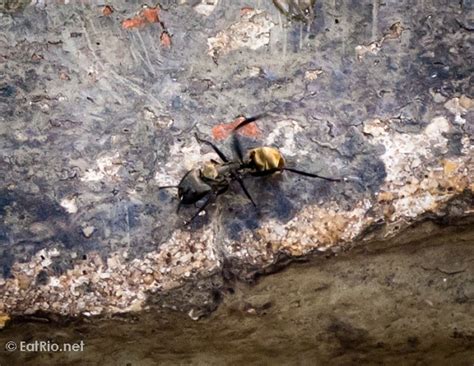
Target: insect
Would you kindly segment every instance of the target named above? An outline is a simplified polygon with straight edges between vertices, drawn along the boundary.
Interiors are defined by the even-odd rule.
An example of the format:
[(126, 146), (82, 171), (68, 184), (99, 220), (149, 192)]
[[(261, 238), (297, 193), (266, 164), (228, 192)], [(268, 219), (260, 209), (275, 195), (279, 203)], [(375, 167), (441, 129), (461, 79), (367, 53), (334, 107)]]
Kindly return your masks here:
[(313, 20), (314, 16), (314, 10), (315, 0), (272, 0), (275, 5), (286, 17), (305, 22), (309, 23)]
[(244, 155), (241, 144), (236, 133), (242, 127), (259, 119), (265, 115), (259, 115), (252, 117), (246, 118), (234, 128), (232, 136), (233, 150), (236, 156), (231, 160), (215, 145), (211, 142), (200, 138), (196, 133), (195, 136), (198, 142), (210, 146), (220, 158), (221, 162), (214, 160), (204, 163), (202, 166), (189, 170), (176, 186), (160, 186), (159, 189), (177, 188), (179, 201), (177, 212), (184, 205), (194, 204), (205, 198), (205, 202), (185, 225), (189, 224), (217, 197), (227, 191), (233, 181), (237, 181), (247, 197), (255, 207), (257, 206), (244, 183), (244, 179), (250, 177), (260, 177), (286, 171), (313, 178), (317, 178), (335, 182), (339, 182), (343, 179), (326, 177), (293, 168), (287, 167), (283, 156), (277, 148), (265, 146), (251, 149)]

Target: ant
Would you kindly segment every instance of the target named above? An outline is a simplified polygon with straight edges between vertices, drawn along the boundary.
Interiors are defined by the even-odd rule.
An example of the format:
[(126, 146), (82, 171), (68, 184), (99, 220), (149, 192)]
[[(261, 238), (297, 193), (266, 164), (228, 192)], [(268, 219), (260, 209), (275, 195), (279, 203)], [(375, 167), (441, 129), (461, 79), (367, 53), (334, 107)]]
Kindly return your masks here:
[(195, 137), (198, 142), (210, 146), (223, 162), (212, 160), (205, 163), (200, 167), (188, 171), (176, 186), (162, 186), (158, 189), (177, 188), (179, 201), (177, 213), (183, 205), (194, 204), (207, 196), (205, 202), (185, 225), (189, 224), (208, 206), (211, 201), (227, 191), (232, 181), (237, 181), (247, 197), (255, 207), (257, 206), (242, 180), (250, 176), (259, 177), (270, 175), (280, 172), (286, 171), (313, 178), (317, 178), (340, 183), (343, 179), (326, 177), (292, 168), (286, 166), (285, 161), (280, 151), (274, 147), (259, 147), (249, 150), (244, 156), (241, 145), (236, 133), (241, 128), (263, 117), (264, 114), (246, 118), (233, 129), (232, 134), (233, 149), (238, 159), (231, 160), (215, 145), (211, 142), (200, 138), (196, 133)]

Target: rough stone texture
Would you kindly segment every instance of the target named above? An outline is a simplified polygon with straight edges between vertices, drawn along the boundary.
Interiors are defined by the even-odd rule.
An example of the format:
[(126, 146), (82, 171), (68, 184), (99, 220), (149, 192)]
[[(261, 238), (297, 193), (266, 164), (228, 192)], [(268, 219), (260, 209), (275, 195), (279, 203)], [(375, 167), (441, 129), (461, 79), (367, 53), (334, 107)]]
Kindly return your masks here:
[[(346, 365), (471, 365), (474, 346), (474, 326), (473, 311), (474, 285), (473, 256), (465, 255), (472, 252), (474, 232), (457, 227), (441, 231), (437, 225), (427, 222), (391, 243), (393, 247), (387, 250), (385, 242), (370, 242), (370, 248), (364, 247), (333, 257), (318, 257), (308, 262), (293, 265), (285, 271), (261, 278), (256, 284), (235, 283), (232, 294), (227, 291), (220, 307), (208, 317), (195, 321), (185, 314), (161, 310), (114, 316), (109, 320), (81, 322), (73, 320), (59, 322), (41, 315), (18, 318), (0, 333), (0, 343), (45, 340), (58, 343), (84, 341), (84, 352), (45, 353), (21, 352), (0, 353), (0, 359), (8, 365), (64, 365), (69, 364), (92, 365), (169, 365), (184, 364), (201, 365), (244, 364), (311, 365), (315, 364)], [(410, 241), (418, 236), (424, 239)]]
[[(53, 6), (44, 1), (14, 13), (12, 5), (0, 18), (0, 152), (0, 314), (6, 317), (31, 315), (38, 311), (67, 316), (108, 315), (165, 306), (180, 310), (196, 320), (216, 309), (228, 287), (235, 279), (252, 281), (257, 274), (270, 273), (294, 260), (313, 254), (330, 255), (358, 245), (370, 247), (371, 240), (389, 240), (416, 223), (430, 218), (450, 224), (473, 215), (473, 173), (472, 2), (359, 2), (317, 1), (313, 23), (305, 24), (286, 20), (270, 2), (169, 2), (158, 12), (159, 20), (147, 17), (139, 2), (116, 1), (111, 14), (98, 6)], [(249, 116), (266, 111), (269, 115), (258, 123), (258, 135), (241, 138), (245, 146), (278, 145), (290, 165), (328, 176), (347, 178), (340, 184), (288, 175), (249, 180), (248, 187), (260, 206), (255, 211), (237, 185), (187, 228), (182, 223), (194, 213), (194, 206), (177, 214), (175, 192), (158, 190), (159, 185), (176, 184), (186, 171), (216, 156), (211, 150), (195, 142), (194, 131), (211, 140), (216, 128), (242, 114)], [(122, 22), (139, 17), (147, 20), (131, 27)], [(230, 143), (216, 140), (226, 153), (231, 153)]]

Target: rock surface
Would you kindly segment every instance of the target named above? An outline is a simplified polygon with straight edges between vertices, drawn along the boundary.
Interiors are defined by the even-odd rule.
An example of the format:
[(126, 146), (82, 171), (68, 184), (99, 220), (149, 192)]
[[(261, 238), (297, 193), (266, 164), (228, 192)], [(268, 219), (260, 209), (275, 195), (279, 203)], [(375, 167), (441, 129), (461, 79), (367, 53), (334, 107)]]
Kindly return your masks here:
[(231, 294), (228, 289), (219, 308), (208, 317), (195, 321), (196, 313), (185, 314), (166, 310), (155, 310), (125, 315), (115, 315), (111, 319), (99, 321), (55, 320), (42, 314), (17, 318), (0, 333), (0, 345), (12, 340), (20, 347), (20, 342), (49, 341), (59, 344), (84, 342), (84, 352), (18, 352), (0, 353), (0, 359), (10, 365), (64, 365), (68, 364), (95, 365), (99, 363), (124, 365), (229, 364), (313, 364), (350, 365), (354, 364), (385, 365), (470, 365), (474, 345), (474, 323), (473, 316), (474, 277), (472, 247), (474, 232), (457, 227), (441, 231), (437, 225), (427, 222), (391, 242), (392, 248), (386, 249), (386, 242), (370, 242), (370, 249), (364, 246), (335, 257), (318, 257), (310, 261), (293, 265), (284, 271), (263, 277), (255, 284), (235, 283)]
[[(253, 281), (257, 275), (271, 273), (292, 261), (314, 256), (332, 256), (355, 246), (370, 249), (374, 241), (390, 244), (410, 227), (429, 219), (441, 224), (468, 223), (473, 214), (473, 156), (474, 106), (472, 84), (472, 5), (468, 2), (449, 2), (440, 13), (438, 5), (421, 3), (364, 1), (346, 5), (330, 1), (316, 1), (313, 21), (307, 24), (285, 19), (271, 2), (234, 1), (224, 4), (217, 2), (169, 2), (162, 8), (142, 7), (140, 2), (116, 1), (113, 7), (61, 6), (40, 2), (15, 13), (12, 5), (1, 14), (0, 62), (2, 69), (0, 84), (0, 314), (4, 318), (45, 313), (63, 316), (103, 316), (165, 308), (180, 310), (196, 320), (208, 316), (240, 281)], [(245, 147), (277, 145), (290, 165), (326, 176), (347, 178), (339, 184), (290, 174), (249, 180), (247, 186), (259, 205), (255, 211), (236, 184), (189, 227), (182, 225), (196, 210), (192, 206), (176, 214), (177, 200), (173, 191), (158, 190), (159, 186), (176, 184), (186, 171), (217, 156), (194, 139), (194, 131), (218, 144), (228, 155), (233, 152), (222, 131), (239, 115), (253, 115), (268, 112), (252, 133), (240, 136)], [(330, 327), (335, 337), (353, 328), (338, 318)], [(242, 312), (260, 314), (268, 303), (259, 301)], [(356, 329), (353, 337), (366, 339), (366, 331)], [(472, 254), (472, 236), (462, 248)], [(464, 338), (473, 344), (471, 332)], [(473, 296), (466, 294), (468, 308)]]

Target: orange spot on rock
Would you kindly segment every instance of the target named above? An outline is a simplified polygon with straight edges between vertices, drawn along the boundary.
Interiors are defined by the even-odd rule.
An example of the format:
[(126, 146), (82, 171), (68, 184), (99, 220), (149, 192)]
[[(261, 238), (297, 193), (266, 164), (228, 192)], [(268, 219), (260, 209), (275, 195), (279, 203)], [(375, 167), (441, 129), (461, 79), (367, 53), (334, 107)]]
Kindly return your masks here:
[(443, 162), (443, 168), (445, 175), (450, 176), (457, 171), (458, 167), (458, 165), (456, 162), (449, 160), (445, 159)]
[(253, 11), (255, 9), (253, 8), (248, 6), (246, 7), (241, 8), (240, 12), (240, 16), (243, 16)]
[[(213, 127), (212, 132), (214, 139), (219, 140), (223, 140), (229, 137), (232, 132), (236, 126), (244, 120), (244, 117), (240, 117), (233, 121), (234, 122), (220, 124)], [(255, 123), (251, 123), (238, 130), (239, 134), (249, 137), (255, 137), (259, 135), (260, 131)]]
[(122, 28), (127, 29), (138, 28), (150, 23), (155, 23), (159, 22), (159, 7), (152, 8), (146, 7), (141, 10), (135, 17), (127, 19), (122, 22)]
[(159, 22), (159, 10), (156, 6), (155, 8), (145, 8), (141, 11), (141, 15), (150, 23), (154, 23)]
[(167, 31), (163, 31), (161, 34), (160, 38), (160, 42), (162, 46), (167, 48), (171, 47), (171, 37)]
[(143, 19), (135, 17), (136, 18), (127, 19), (123, 21), (122, 22), (122, 28), (126, 29), (137, 28), (143, 26), (145, 23)]
[(114, 12), (113, 8), (109, 5), (107, 5), (102, 8), (102, 13), (104, 16), (108, 16), (112, 14)]

